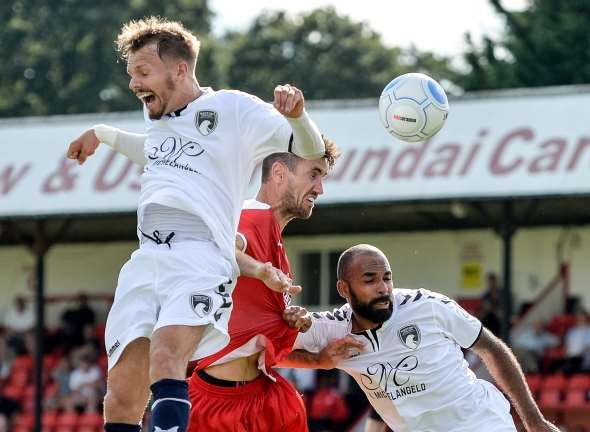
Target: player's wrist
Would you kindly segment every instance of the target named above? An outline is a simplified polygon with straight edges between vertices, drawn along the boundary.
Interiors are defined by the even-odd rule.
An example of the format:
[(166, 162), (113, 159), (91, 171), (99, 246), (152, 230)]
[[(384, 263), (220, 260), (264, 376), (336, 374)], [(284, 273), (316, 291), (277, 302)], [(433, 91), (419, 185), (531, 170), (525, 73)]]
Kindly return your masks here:
[(253, 273), (255, 278), (265, 282), (269, 274), (268, 269), (268, 265), (265, 263), (263, 263), (256, 261), (253, 266)]
[(106, 144), (111, 147), (115, 148), (115, 143), (117, 139), (118, 133), (118, 129), (107, 125), (101, 124), (97, 124), (99, 125), (94, 125), (91, 129), (93, 130), (94, 134), (98, 141)]

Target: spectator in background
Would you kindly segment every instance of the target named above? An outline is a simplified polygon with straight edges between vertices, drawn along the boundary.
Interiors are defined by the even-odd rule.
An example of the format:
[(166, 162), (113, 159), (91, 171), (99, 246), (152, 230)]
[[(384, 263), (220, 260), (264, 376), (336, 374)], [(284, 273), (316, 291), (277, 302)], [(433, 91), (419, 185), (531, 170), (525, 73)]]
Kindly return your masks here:
[(71, 368), (68, 356), (61, 357), (56, 365), (51, 372), (51, 376), (57, 387), (55, 395), (45, 401), (45, 408), (51, 410), (56, 410), (67, 405), (67, 398), (70, 393), (70, 389), (69, 385), (70, 379)]
[(560, 342), (558, 337), (545, 330), (542, 322), (538, 321), (531, 324), (526, 324), (516, 329), (512, 337), (512, 348), (514, 353), (520, 362), (523, 369), (526, 373), (536, 373), (540, 371), (542, 363), (542, 359), (545, 349), (559, 346)]
[(308, 416), (309, 420), (310, 432), (334, 432), (343, 430), (343, 422), (348, 418), (348, 408), (345, 399), (337, 390), (338, 382), (338, 373), (334, 370), (329, 371), (318, 371), (318, 390), (312, 395), (310, 403), (310, 411)]
[(78, 359), (74, 361), (77, 365), (71, 373), (69, 377), (69, 388), (71, 393), (65, 402), (65, 407), (68, 412), (75, 409), (87, 412), (96, 412), (100, 399), (104, 392), (103, 380), (103, 376), (99, 366), (95, 364), (94, 358), (84, 352)]
[(3, 320), (3, 324), (7, 332), (7, 338), (9, 347), (13, 349), (16, 355), (26, 354), (25, 340), (27, 333), (31, 331), (35, 322), (35, 317), (33, 309), (30, 304), (28, 304), (25, 298), (21, 296), (17, 296), (14, 300), (13, 306), (8, 310)]
[(580, 309), (576, 314), (576, 324), (567, 330), (565, 337), (565, 347), (566, 351), (565, 368), (566, 373), (581, 373), (583, 369), (588, 367), (588, 362), (590, 359), (590, 325), (588, 321), (588, 315), (584, 310)]
[(83, 336), (84, 328), (88, 325), (94, 326), (96, 320), (95, 313), (92, 308), (88, 304), (88, 298), (86, 294), (80, 293), (77, 298), (78, 304), (76, 307), (67, 309), (62, 313), (61, 319), (65, 335), (69, 342), (70, 347), (75, 346), (81, 346), (84, 342), (84, 334)]
[(482, 295), (481, 302), (480, 319), (483, 325), (491, 331), (494, 335), (499, 336), (502, 310), (502, 306), (501, 289), (499, 285), (498, 277), (494, 272), (488, 273), (486, 278), (487, 288), (486, 292)]

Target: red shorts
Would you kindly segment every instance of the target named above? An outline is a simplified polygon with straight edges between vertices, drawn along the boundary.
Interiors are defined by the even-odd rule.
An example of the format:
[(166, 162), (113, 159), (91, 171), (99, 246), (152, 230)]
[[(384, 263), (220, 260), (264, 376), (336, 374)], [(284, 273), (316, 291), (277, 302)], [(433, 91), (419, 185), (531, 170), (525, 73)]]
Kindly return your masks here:
[(301, 397), (293, 386), (277, 373), (271, 372), (276, 381), (274, 382), (264, 375), (249, 383), (236, 387), (225, 387), (213, 385), (206, 382), (195, 373), (189, 378), (189, 394), (192, 404), (189, 428), (190, 432), (308, 432), (305, 407)]

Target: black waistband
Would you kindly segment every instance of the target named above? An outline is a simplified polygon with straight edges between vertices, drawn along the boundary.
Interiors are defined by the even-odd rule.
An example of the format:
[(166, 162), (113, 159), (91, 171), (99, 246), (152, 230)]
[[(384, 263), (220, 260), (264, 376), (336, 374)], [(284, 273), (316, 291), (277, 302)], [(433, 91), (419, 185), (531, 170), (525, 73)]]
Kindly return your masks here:
[(203, 370), (198, 370), (196, 373), (201, 379), (209, 384), (222, 387), (239, 387), (250, 383), (254, 381), (262, 376), (262, 374), (257, 377), (253, 380), (249, 381), (235, 381), (220, 379), (212, 376), (208, 374)]

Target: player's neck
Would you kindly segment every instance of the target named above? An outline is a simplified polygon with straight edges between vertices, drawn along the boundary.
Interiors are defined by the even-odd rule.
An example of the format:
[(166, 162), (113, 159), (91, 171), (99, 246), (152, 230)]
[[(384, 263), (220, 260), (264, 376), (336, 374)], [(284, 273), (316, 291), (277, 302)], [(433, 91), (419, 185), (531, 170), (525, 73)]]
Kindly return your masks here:
[(185, 107), (203, 94), (203, 92), (197, 80), (193, 79), (184, 83), (179, 86), (176, 97), (171, 100), (168, 109), (168, 113), (171, 113)]
[(259, 191), (256, 197), (257, 201), (267, 204), (271, 207), (275, 219), (279, 225), (281, 233), (282, 233), (287, 224), (295, 217), (285, 213), (282, 208), (280, 200), (276, 199), (274, 193), (270, 189), (262, 187)]
[(379, 327), (381, 324), (373, 322), (362, 317), (361, 317), (353, 312), (352, 315), (352, 332), (357, 333)]

